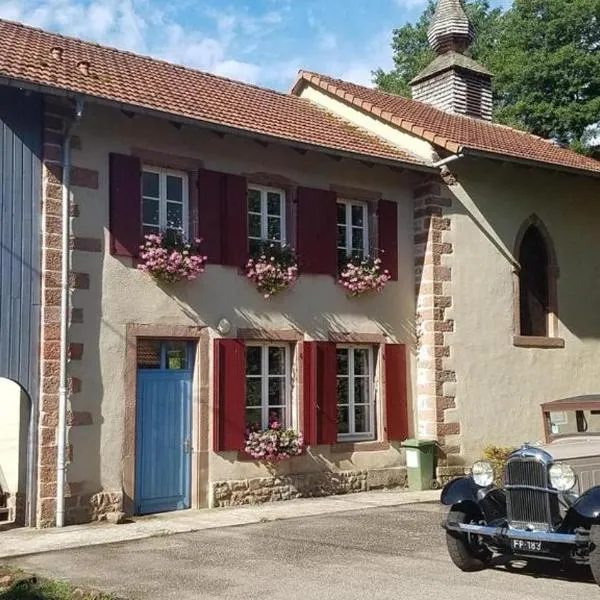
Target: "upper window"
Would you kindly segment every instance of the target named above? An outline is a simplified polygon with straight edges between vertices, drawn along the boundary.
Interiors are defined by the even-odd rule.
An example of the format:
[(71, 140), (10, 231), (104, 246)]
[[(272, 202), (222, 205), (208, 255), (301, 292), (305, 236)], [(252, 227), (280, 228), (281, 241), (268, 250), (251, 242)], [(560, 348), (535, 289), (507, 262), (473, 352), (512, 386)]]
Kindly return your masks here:
[(550, 274), (549, 255), (547, 246), (543, 237), (536, 225), (531, 225), (526, 231), (522, 239), (519, 250), (519, 261), (520, 265), (519, 288), (520, 334), (524, 336), (549, 336), (550, 299), (549, 295), (550, 285), (549, 278)]
[(361, 258), (367, 256), (369, 250), (368, 227), (368, 208), (366, 203), (351, 201), (338, 200), (337, 207), (337, 237), (338, 263), (342, 264), (348, 257), (357, 257)]
[(248, 192), (248, 227), (249, 249), (251, 254), (258, 252), (262, 242), (268, 242), (280, 245), (285, 243), (285, 195), (284, 191), (272, 188), (260, 187), (249, 187)]
[(174, 232), (186, 238), (189, 230), (188, 225), (188, 180), (185, 173), (150, 167), (144, 167), (142, 175), (142, 221), (144, 234), (167, 232)]
[(266, 429), (272, 422), (276, 421), (286, 428), (291, 425), (290, 402), (290, 384), (289, 347), (285, 345), (247, 345), (246, 350), (246, 427)]
[(338, 440), (366, 440), (375, 438), (373, 379), (373, 356), (371, 347), (338, 347), (336, 351), (337, 367), (337, 406)]

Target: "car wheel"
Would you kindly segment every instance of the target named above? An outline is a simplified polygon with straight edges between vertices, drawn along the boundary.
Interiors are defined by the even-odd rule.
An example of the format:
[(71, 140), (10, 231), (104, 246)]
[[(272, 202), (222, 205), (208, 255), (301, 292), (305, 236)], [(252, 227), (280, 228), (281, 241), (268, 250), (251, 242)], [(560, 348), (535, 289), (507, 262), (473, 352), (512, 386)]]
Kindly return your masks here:
[[(446, 535), (447, 548), (451, 559), (456, 566), (463, 571), (470, 572), (482, 570), (488, 566), (492, 557), (492, 553), (485, 545), (481, 543), (479, 536), (447, 530)], [(452, 509), (448, 516), (448, 521), (458, 523), (476, 523), (477, 521), (471, 514), (457, 509)]]
[(590, 539), (592, 547), (589, 557), (589, 564), (595, 581), (600, 587), (600, 525), (592, 525), (590, 529)]

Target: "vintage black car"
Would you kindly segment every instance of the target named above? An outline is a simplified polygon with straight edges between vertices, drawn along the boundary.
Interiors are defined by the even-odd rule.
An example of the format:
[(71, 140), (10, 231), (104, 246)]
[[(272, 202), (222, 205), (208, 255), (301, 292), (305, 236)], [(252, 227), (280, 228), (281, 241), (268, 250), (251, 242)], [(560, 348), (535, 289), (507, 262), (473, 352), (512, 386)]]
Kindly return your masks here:
[(448, 483), (442, 491), (441, 502), (451, 508), (443, 524), (446, 534), (448, 552), (455, 565), (464, 571), (480, 570), (489, 565), (495, 553), (506, 557), (546, 559), (566, 563), (589, 564), (596, 582), (600, 585), (600, 396), (585, 396), (546, 403), (542, 407), (546, 438), (545, 443), (525, 444), (507, 457), (502, 470), (502, 487), (494, 485), (495, 473), (491, 464), (485, 461), (474, 463), (470, 476), (456, 479)]

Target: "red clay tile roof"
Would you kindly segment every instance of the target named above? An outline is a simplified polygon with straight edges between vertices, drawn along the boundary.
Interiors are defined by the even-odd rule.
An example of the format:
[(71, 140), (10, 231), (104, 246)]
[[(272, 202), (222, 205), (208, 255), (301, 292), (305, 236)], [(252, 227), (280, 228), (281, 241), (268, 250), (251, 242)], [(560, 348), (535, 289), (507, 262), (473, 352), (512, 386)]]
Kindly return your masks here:
[(424, 162), (298, 97), (230, 80), (150, 58), (46, 32), (17, 23), (0, 20), (0, 78), (38, 85), (159, 112), (298, 143), (366, 158), (422, 165)]
[(296, 91), (305, 81), (388, 122), (444, 148), (454, 154), (462, 148), (498, 155), (507, 159), (511, 157), (575, 169), (600, 173), (600, 161), (585, 157), (571, 150), (559, 147), (540, 137), (502, 125), (464, 116), (446, 113), (426, 104), (315, 73), (301, 71), (294, 87)]

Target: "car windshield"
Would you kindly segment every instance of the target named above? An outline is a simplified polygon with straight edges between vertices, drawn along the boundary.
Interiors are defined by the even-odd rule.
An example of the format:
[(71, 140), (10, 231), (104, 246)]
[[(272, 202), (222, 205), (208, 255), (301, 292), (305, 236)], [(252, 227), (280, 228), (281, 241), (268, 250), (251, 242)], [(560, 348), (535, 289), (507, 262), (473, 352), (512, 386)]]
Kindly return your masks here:
[(545, 413), (547, 424), (547, 430), (550, 436), (555, 437), (560, 436), (600, 434), (600, 405), (598, 409), (564, 410), (549, 411)]

